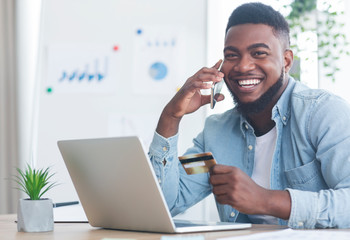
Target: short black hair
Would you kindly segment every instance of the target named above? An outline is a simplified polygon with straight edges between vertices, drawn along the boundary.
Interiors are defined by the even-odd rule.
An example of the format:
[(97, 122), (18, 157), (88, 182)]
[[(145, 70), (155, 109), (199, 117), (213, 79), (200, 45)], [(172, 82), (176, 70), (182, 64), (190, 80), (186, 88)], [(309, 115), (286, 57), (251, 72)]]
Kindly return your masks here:
[(286, 41), (288, 48), (290, 44), (289, 26), (286, 20), (282, 15), (282, 14), (275, 10), (270, 6), (263, 4), (259, 2), (254, 2), (252, 3), (248, 3), (241, 5), (234, 10), (229, 18), (228, 23), (226, 29), (226, 33), (232, 27), (238, 25), (251, 23), (252, 24), (265, 24), (272, 27), (275, 35), (282, 38)]

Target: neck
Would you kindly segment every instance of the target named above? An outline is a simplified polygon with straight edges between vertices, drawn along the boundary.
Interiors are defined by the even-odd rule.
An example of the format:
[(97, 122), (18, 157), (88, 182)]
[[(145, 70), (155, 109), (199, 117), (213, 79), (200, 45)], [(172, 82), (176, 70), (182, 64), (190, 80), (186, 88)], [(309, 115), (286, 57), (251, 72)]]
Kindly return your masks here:
[(252, 114), (248, 116), (247, 117), (248, 122), (251, 124), (254, 129), (255, 135), (257, 136), (261, 136), (265, 134), (271, 130), (275, 125), (275, 122), (271, 119), (272, 111), (272, 107), (266, 107), (264, 111), (256, 114)]

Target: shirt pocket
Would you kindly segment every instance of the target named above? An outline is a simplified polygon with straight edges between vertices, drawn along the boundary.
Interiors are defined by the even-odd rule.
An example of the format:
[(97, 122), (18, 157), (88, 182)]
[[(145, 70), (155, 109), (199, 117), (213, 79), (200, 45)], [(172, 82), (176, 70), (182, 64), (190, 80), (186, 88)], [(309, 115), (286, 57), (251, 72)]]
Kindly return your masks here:
[(311, 161), (311, 162), (301, 166), (285, 171), (285, 175), (287, 180), (287, 186), (290, 188), (302, 190), (313, 191), (318, 191), (323, 189), (328, 188), (328, 187), (324, 180), (320, 167), (320, 163), (315, 160)]

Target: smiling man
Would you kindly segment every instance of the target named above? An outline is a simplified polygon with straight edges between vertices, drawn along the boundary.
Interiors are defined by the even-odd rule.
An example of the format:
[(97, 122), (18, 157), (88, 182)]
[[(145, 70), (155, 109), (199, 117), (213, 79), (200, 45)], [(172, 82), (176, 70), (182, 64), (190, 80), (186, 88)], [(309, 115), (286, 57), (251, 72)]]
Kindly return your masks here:
[[(312, 90), (290, 77), (288, 73), (293, 63), (293, 54), (289, 47), (289, 27), (282, 15), (270, 7), (259, 3), (247, 3), (235, 9), (229, 19), (226, 31), (224, 53), (224, 61), (220, 73), (218, 70), (221, 60), (211, 68), (204, 67), (190, 77), (164, 109), (159, 120), (149, 154), (171, 212), (174, 215), (184, 211), (210, 194), (214, 193), (221, 221), (261, 223), (287, 225), (293, 228), (323, 228), (334, 227), (345, 228), (350, 227), (350, 164), (350, 129), (348, 125), (350, 118), (350, 107), (345, 101), (323, 90)], [(194, 145), (184, 154), (211, 152), (218, 163), (206, 173), (188, 175), (182, 167), (178, 159), (177, 146), (179, 124), (183, 116), (193, 112), (210, 102), (210, 96), (201, 94), (201, 89), (209, 89), (212, 82), (219, 82), (223, 78), (232, 95), (235, 107), (222, 114), (213, 115), (207, 118), (203, 131), (193, 141)]]

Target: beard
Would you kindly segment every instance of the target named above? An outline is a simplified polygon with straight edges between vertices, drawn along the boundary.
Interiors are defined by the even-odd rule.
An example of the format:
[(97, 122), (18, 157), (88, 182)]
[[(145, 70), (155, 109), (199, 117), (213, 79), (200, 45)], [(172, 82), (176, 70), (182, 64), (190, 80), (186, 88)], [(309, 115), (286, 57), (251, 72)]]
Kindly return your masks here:
[(282, 69), (281, 74), (276, 83), (275, 83), (261, 96), (256, 100), (253, 102), (245, 103), (241, 102), (237, 96), (231, 91), (230, 91), (233, 98), (234, 103), (236, 104), (236, 108), (242, 115), (246, 116), (252, 114), (256, 114), (262, 112), (274, 98), (282, 86), (285, 74), (284, 76), (284, 69)]

